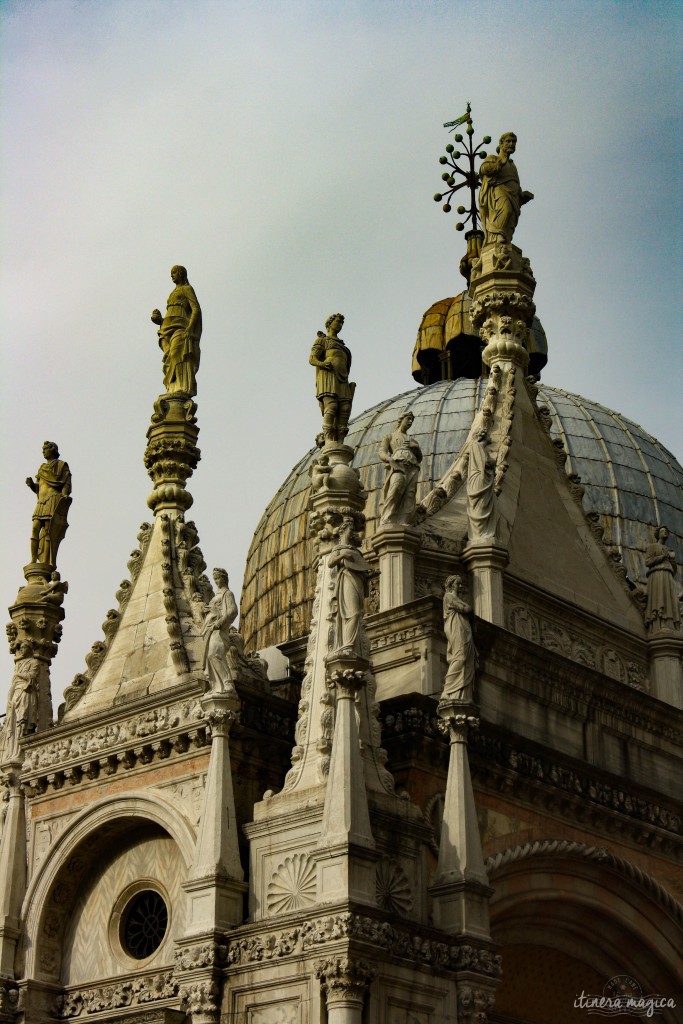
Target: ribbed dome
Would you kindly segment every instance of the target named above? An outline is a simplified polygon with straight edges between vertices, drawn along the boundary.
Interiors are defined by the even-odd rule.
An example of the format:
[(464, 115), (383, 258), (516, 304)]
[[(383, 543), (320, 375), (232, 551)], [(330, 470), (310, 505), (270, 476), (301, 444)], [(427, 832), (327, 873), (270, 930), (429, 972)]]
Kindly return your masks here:
[[(567, 452), (567, 472), (579, 474), (585, 487), (584, 508), (600, 513), (606, 542), (618, 546), (630, 579), (645, 582), (644, 549), (651, 540), (651, 526), (661, 523), (670, 529), (669, 545), (674, 549), (679, 564), (683, 563), (683, 470), (672, 454), (636, 424), (598, 404), (549, 386), (540, 386), (538, 403), (547, 405), (552, 415), (552, 436), (561, 438)], [(293, 469), (268, 506), (258, 526), (248, 554), (242, 598), (241, 630), (250, 649), (263, 648), (307, 632), (312, 590), (306, 541), (306, 511), (310, 484), (309, 469), (318, 449), (311, 449)], [(404, 411), (410, 410), (416, 418), (410, 434), (418, 439), (424, 455), (417, 500), (434, 487), (464, 443), (486, 386), (483, 380), (458, 379), (408, 391), (371, 408), (351, 422), (347, 443), (357, 448), (354, 460), (369, 496), (366, 507), (368, 539), (375, 533), (386, 470), (378, 455), (378, 444)]]

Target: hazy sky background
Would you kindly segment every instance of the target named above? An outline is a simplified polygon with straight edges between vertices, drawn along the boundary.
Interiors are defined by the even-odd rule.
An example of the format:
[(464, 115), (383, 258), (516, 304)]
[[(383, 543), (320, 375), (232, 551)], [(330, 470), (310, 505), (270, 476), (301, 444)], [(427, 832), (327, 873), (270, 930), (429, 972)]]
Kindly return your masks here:
[[(441, 185), (438, 158), (450, 137), (442, 127), (472, 102), (477, 136), (517, 131), (520, 180), (537, 198), (525, 208), (514, 240), (530, 258), (538, 281), (536, 299), (551, 351), (543, 382), (582, 394), (634, 418), (681, 458), (681, 70), (682, 15), (678, 2), (401, 2), (127, 2), (5, 2), (1, 4), (2, 248), (2, 600), (9, 606), (23, 581), (34, 498), (23, 481), (39, 467), (43, 440), (56, 440), (75, 480), (69, 526), (58, 564), (68, 584), (64, 638), (52, 670), (55, 711), (115, 599), (152, 487), (141, 461), (154, 398), (162, 391), (161, 358), (150, 310), (165, 307), (172, 263), (184, 263), (203, 309), (202, 361), (198, 379), (201, 462), (189, 485), (206, 563), (226, 567), (238, 597), (248, 545), (264, 507), (320, 429), (309, 348), (330, 311), (345, 313), (344, 339), (354, 353), (355, 413), (413, 386), (409, 362), (421, 313), (435, 301), (463, 290), (457, 267), (465, 243), (432, 197)], [(0, 702), (3, 708), (13, 663), (6, 647), (0, 661)]]

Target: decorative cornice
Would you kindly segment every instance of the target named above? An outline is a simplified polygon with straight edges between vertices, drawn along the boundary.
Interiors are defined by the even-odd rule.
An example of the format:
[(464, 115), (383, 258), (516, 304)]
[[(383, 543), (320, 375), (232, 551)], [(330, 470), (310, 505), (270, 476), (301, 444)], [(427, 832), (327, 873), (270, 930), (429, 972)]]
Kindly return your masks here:
[[(610, 822), (610, 828), (615, 825), (633, 841), (651, 846), (652, 842), (681, 849), (680, 838), (683, 834), (683, 817), (663, 798), (661, 802), (639, 792), (625, 778), (613, 779), (602, 770), (579, 764), (549, 751), (536, 750), (536, 744), (526, 743), (521, 737), (502, 732), (483, 720), (479, 730), (469, 733), (468, 744), (473, 778), (484, 786), (492, 785), (496, 792), (509, 792), (535, 803), (542, 799), (548, 809), (561, 808), (564, 817), (572, 816), (580, 822), (590, 820)], [(423, 737), (441, 746), (443, 751), (442, 770), (445, 775), (448, 746), (440, 733), (435, 703), (429, 698), (404, 698), (385, 700), (382, 709), (383, 739), (388, 746), (392, 763), (397, 759), (396, 744), (410, 742), (412, 737)], [(430, 753), (430, 763), (434, 763), (434, 756)]]
[[(22, 779), (32, 797), (41, 794), (51, 788), (57, 790), (65, 785), (76, 786), (103, 776), (181, 755), (192, 748), (202, 749), (209, 740), (209, 721), (197, 696), (188, 696), (165, 704), (157, 702), (151, 706), (149, 700), (134, 712), (117, 719), (109, 709), (107, 715), (98, 715), (99, 724), (88, 727), (80, 723), (62, 727), (63, 735), (51, 738), (49, 742), (33, 742), (28, 748), (22, 770)], [(295, 710), (283, 700), (253, 693), (238, 683), (241, 701), (239, 724), (240, 735), (252, 732), (288, 743), (292, 738)]]
[(466, 970), (496, 979), (501, 975), (501, 957), (494, 952), (491, 944), (463, 943), (436, 930), (420, 929), (414, 926), (396, 927), (384, 920), (358, 914), (348, 911), (311, 918), (285, 929), (251, 930), (240, 935), (231, 934), (225, 939), (228, 943), (227, 965), (228, 969), (292, 957), (298, 957), (317, 948), (344, 940), (359, 943), (365, 951), (374, 950), (377, 957), (382, 952), (388, 958), (423, 964), (449, 972)]
[(161, 1000), (173, 1000), (177, 998), (179, 986), (172, 969), (128, 980), (113, 980), (110, 984), (68, 989), (55, 997), (54, 1011), (56, 1018), (64, 1020), (101, 1013), (109, 1010), (142, 1006)]
[(502, 873), (507, 866), (529, 858), (540, 857), (577, 858), (586, 860), (611, 869), (631, 881), (664, 909), (683, 927), (683, 906), (651, 876), (642, 871), (629, 861), (615, 855), (607, 849), (564, 840), (545, 840), (509, 848), (489, 858), (486, 863), (487, 873), (492, 880), (495, 875)]

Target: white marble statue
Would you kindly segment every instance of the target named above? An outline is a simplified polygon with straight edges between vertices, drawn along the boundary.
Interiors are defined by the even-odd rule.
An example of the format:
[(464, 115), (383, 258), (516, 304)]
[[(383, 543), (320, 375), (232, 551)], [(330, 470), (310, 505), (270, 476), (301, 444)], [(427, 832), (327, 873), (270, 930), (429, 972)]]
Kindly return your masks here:
[(408, 436), (408, 432), (414, 421), (412, 412), (406, 412), (400, 418), (393, 432), (385, 436), (380, 443), (379, 455), (389, 471), (384, 487), (380, 521), (380, 526), (392, 524), (410, 524), (414, 520), (416, 505), (416, 492), (422, 454), (419, 444), (416, 440)]
[(495, 537), (495, 519), (496, 515), (494, 487), (496, 462), (488, 452), (488, 444), (486, 431), (482, 431), (470, 441), (467, 483), (468, 534), (470, 543), (480, 541), (493, 541)]
[(647, 570), (647, 602), (645, 616), (645, 623), (651, 631), (664, 629), (671, 630), (680, 630), (681, 622), (680, 607), (675, 582), (676, 561), (674, 553), (665, 545), (669, 535), (668, 527), (660, 526), (655, 531), (655, 541), (647, 547), (645, 558)]
[(38, 697), (38, 689), (40, 673), (40, 662), (32, 656), (32, 646), (27, 640), (21, 644), (19, 659), (16, 663), (8, 697), (7, 711), (0, 739), (0, 762), (18, 754), (21, 739), (34, 730), (37, 723)]
[(233, 672), (230, 661), (231, 645), (231, 633), (230, 628), (238, 613), (236, 601), (228, 585), (229, 581), (227, 571), (216, 568), (213, 574), (216, 587), (216, 594), (210, 601), (201, 631), (205, 642), (203, 667), (207, 673), (211, 690), (215, 692), (234, 692)]
[(459, 700), (469, 702), (473, 701), (473, 688), (477, 659), (473, 638), (471, 624), (472, 608), (466, 599), (468, 590), (462, 576), (454, 575), (446, 579), (443, 603), (444, 621), (444, 629), (447, 640), (447, 657), (448, 667), (441, 699)]
[(365, 599), (367, 595), (369, 578), (374, 572), (355, 545), (356, 537), (352, 518), (344, 519), (340, 531), (339, 542), (329, 556), (329, 567), (337, 567), (334, 596), (336, 600), (335, 633), (334, 651), (357, 657), (364, 657), (362, 625)]

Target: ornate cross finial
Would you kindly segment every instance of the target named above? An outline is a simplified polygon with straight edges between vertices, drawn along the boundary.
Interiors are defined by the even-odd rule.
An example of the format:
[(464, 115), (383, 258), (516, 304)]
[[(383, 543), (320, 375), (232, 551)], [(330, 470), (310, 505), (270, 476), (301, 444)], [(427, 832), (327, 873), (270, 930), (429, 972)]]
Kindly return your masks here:
[[(437, 203), (445, 200), (443, 211), (447, 213), (452, 209), (451, 200), (456, 192), (466, 187), (469, 191), (469, 206), (461, 205), (457, 206), (457, 214), (464, 215), (463, 220), (456, 222), (456, 230), (463, 231), (469, 222), (470, 227), (465, 237), (468, 243), (467, 255), (461, 260), (460, 270), (469, 282), (471, 261), (479, 256), (483, 235), (479, 221), (477, 194), (480, 182), (475, 160), (484, 160), (488, 154), (480, 147), (491, 142), (491, 136), (484, 136), (482, 142), (474, 146), (472, 137), (474, 132), (470, 103), (468, 101), (465, 114), (453, 121), (444, 123), (444, 127), (453, 130), (465, 125), (465, 137), (457, 131), (454, 137), (456, 143), (463, 144), (463, 149), (459, 150), (450, 142), (446, 147), (446, 154), (439, 157), (439, 163), (450, 169), (443, 171), (442, 178), (446, 185), (446, 192), (434, 194), (434, 199)], [(465, 166), (457, 165), (460, 159)]]

